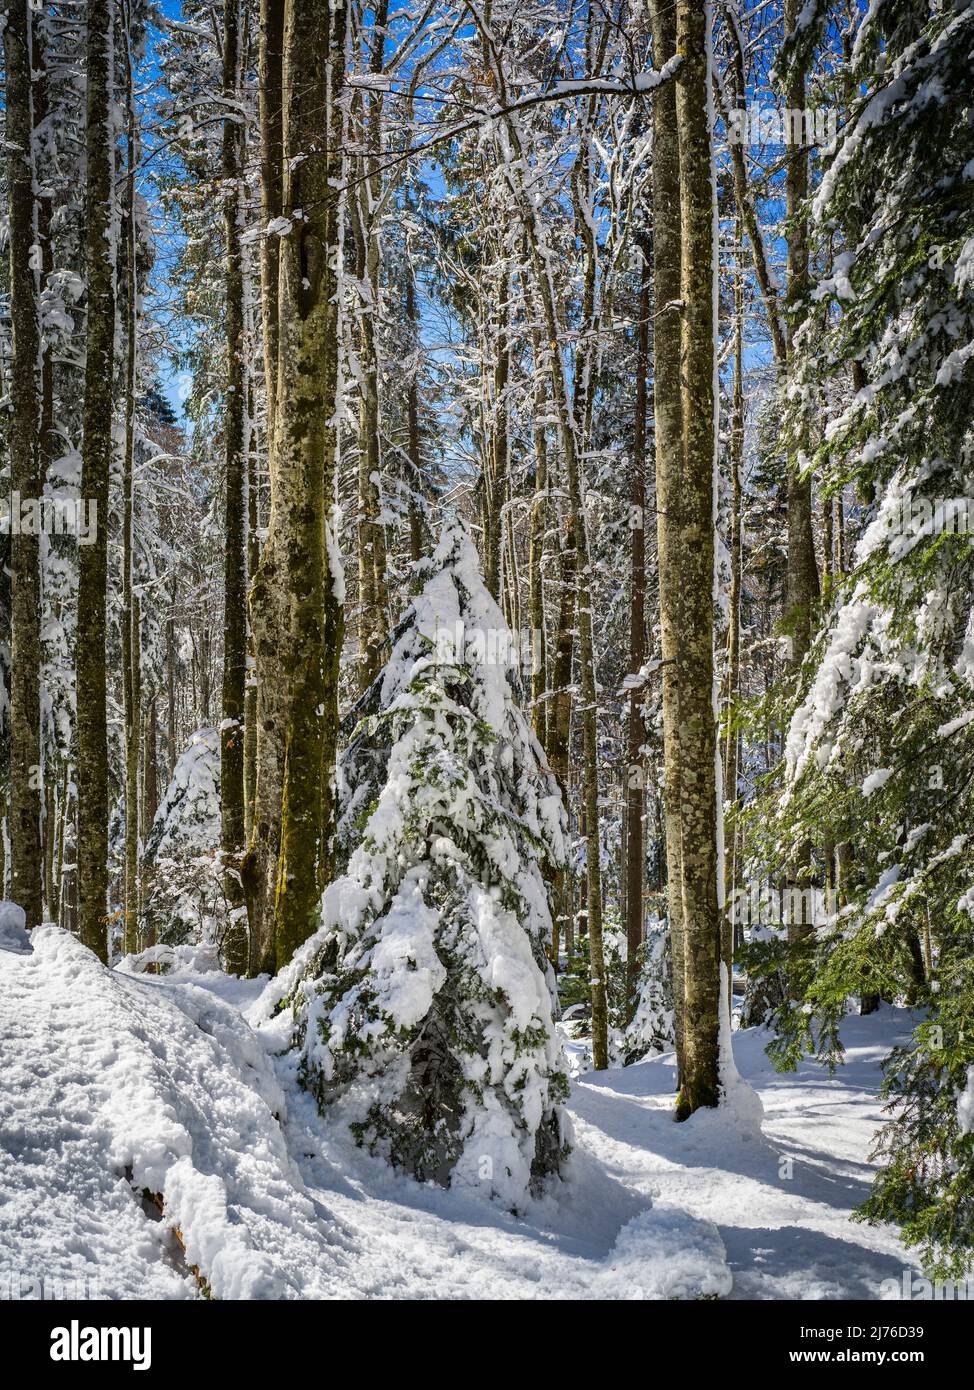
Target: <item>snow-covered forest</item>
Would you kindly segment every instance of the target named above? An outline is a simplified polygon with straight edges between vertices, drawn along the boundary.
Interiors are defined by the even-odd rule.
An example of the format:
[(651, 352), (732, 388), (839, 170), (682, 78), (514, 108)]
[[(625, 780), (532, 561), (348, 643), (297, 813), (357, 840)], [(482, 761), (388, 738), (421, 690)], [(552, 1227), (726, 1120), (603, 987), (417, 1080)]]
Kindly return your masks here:
[(107, 1299), (923, 1299), (974, 1283), (974, 0), (56, 0), (5, 0), (0, 318), (0, 1252), (0, 1298), (31, 1286)]

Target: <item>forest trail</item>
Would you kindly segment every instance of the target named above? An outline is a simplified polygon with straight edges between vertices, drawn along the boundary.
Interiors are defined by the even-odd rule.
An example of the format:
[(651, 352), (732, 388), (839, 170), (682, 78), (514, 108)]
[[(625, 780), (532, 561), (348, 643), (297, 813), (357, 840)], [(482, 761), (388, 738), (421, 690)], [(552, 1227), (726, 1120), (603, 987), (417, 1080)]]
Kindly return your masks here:
[(727, 1125), (715, 1114), (701, 1112), (683, 1126), (672, 1123), (673, 1053), (630, 1068), (576, 1077), (572, 1102), (579, 1138), (611, 1175), (635, 1192), (651, 1195), (659, 1208), (672, 1205), (717, 1225), (734, 1281), (731, 1297), (741, 1299), (876, 1299), (884, 1279), (902, 1280), (903, 1269), (917, 1269), (892, 1227), (873, 1228), (850, 1220), (852, 1210), (867, 1194), (874, 1169), (867, 1156), (883, 1118), (878, 1093), (881, 1057), (909, 1034), (911, 1014), (885, 1006), (870, 1017), (849, 1016), (841, 1027), (847, 1060), (831, 1079), (819, 1064), (806, 1060), (795, 1073), (775, 1073), (764, 1052), (769, 1035), (760, 1028), (734, 1034), (737, 1068), (762, 1099), (765, 1117), (760, 1138)]
[[(0, 1122), (0, 1251), (4, 1268), (37, 1277), (87, 1277), (105, 1297), (130, 1297), (140, 1288), (162, 1298), (194, 1296), (195, 1289), (160, 1224), (144, 1212), (136, 1195), (144, 1184), (164, 1193), (191, 1256), (219, 1297), (379, 1298), (872, 1298), (909, 1263), (892, 1231), (855, 1226), (847, 1219), (870, 1179), (866, 1153), (878, 1120), (878, 1060), (908, 1018), (895, 1009), (846, 1023), (849, 1064), (831, 1079), (810, 1063), (792, 1077), (771, 1072), (757, 1031), (736, 1035), (737, 1063), (761, 1095), (766, 1114), (763, 1136), (723, 1113), (700, 1114), (680, 1127), (671, 1120), (672, 1056), (575, 1080), (571, 1104), (577, 1132), (572, 1181), (559, 1200), (545, 1199), (517, 1218), (471, 1195), (418, 1184), (358, 1150), (333, 1126), (323, 1125), (309, 1096), (296, 1086), (293, 1054), (271, 1059), (242, 1016), (259, 983), (232, 980), (218, 971), (149, 978), (107, 970), (66, 934), (47, 929), (35, 937), (31, 955), (0, 949), (0, 1041), (17, 1074)], [(781, 1157), (793, 1158), (793, 1177), (779, 1178)]]

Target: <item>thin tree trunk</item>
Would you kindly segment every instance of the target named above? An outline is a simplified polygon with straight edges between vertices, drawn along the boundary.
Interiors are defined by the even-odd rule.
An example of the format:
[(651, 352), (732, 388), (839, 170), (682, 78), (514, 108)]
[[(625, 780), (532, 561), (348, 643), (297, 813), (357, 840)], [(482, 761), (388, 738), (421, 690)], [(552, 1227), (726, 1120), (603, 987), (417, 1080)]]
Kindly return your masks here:
[[(361, 94), (363, 132), (366, 145), (365, 175), (358, 184), (355, 220), (359, 283), (366, 288), (366, 302), (360, 306), (358, 318), (360, 365), (362, 383), (360, 407), (358, 548), (360, 599), (359, 626), (359, 688), (363, 693), (377, 676), (385, 660), (389, 629), (385, 534), (381, 519), (380, 471), (381, 467), (378, 347), (375, 328), (381, 292), (381, 252), (378, 218), (382, 189), (378, 167), (381, 156), (382, 94)], [(368, 71), (374, 76), (381, 74), (384, 65), (388, 0), (378, 0), (373, 17)]]
[(510, 369), (510, 349), (508, 315), (509, 278), (502, 272), (497, 290), (497, 320), (495, 357), (493, 378), (489, 466), (489, 478), (485, 480), (487, 531), (484, 538), (486, 583), (489, 591), (499, 603), (502, 598), (501, 585), (504, 536), (504, 508), (507, 500), (510, 445), (507, 394)]
[(410, 559), (414, 565), (422, 558), (424, 545), (423, 516), (420, 498), (423, 494), (423, 469), (419, 414), (418, 384), (419, 322), (414, 271), (410, 257), (405, 290), (405, 314), (410, 333), (410, 340), (417, 358), (409, 374), (407, 389), (407, 415), (409, 474), (408, 480), (409, 498), (408, 509), (410, 545)]
[[(819, 596), (819, 582), (812, 524), (812, 477), (802, 475), (797, 448), (793, 448), (789, 460), (788, 485), (788, 559), (785, 604), (786, 620), (791, 641), (791, 666), (797, 674), (810, 647), (813, 610)], [(808, 195), (808, 149), (800, 140), (788, 146), (786, 166), (786, 213), (789, 224), (787, 239), (787, 298), (793, 314), (808, 291), (808, 239), (803, 205)], [(792, 111), (803, 111), (806, 101), (804, 68), (795, 62), (786, 86), (785, 106)], [(795, 29), (803, 8), (803, 0), (784, 0), (784, 24), (786, 35)]]
[[(680, 150), (677, 131), (675, 84), (663, 83), (653, 95), (654, 147), (652, 181), (654, 240), (654, 397), (658, 560), (660, 607), (665, 800), (664, 806), (669, 926), (673, 977), (674, 1021), (679, 1087), (684, 1070), (685, 959), (680, 820), (681, 777), (680, 760), (680, 694), (676, 662), (680, 635), (681, 556), (680, 552), (683, 455), (683, 410), (680, 379), (681, 324)], [(670, 0), (654, 0), (652, 15), (654, 62), (660, 69), (676, 53), (676, 15)]]
[(81, 497), (96, 509), (95, 541), (80, 548), (77, 629), (85, 638), (78, 644), (77, 663), (78, 824), (77, 843), (80, 939), (106, 963), (109, 957), (107, 925), (108, 887), (108, 823), (109, 809), (106, 689), (106, 626), (108, 507), (112, 446), (112, 405), (115, 323), (115, 301), (112, 235), (113, 163), (109, 84), (112, 56), (113, 5), (110, 0), (87, 0), (86, 209), (87, 326), (84, 389)]
[(126, 955), (138, 951), (139, 891), (139, 796), (141, 648), (140, 630), (133, 601), (134, 537), (134, 465), (137, 374), (138, 296), (136, 209), (135, 199), (136, 135), (131, 52), (126, 52), (127, 129), (126, 134), (126, 231), (125, 254), (126, 326), (125, 431), (123, 470), (122, 635), (125, 767), (124, 905), (123, 945)]
[(723, 956), (728, 970), (728, 988), (732, 984), (730, 976), (734, 945), (734, 899), (736, 868), (738, 755), (739, 735), (736, 725), (736, 709), (740, 678), (740, 622), (742, 570), (742, 490), (741, 479), (744, 439), (743, 346), (744, 298), (743, 248), (739, 222), (735, 242), (733, 410), (730, 445), (731, 503), (729, 622), (727, 640), (727, 695), (725, 718), (723, 797), (728, 809), (730, 833), (725, 842), (724, 877), (724, 896), (726, 916)]
[[(630, 501), (631, 534), (629, 671), (635, 679), (646, 662), (646, 515), (647, 380), (649, 368), (649, 324), (651, 277), (648, 242), (642, 238), (639, 251), (641, 277), (637, 341), (634, 430)], [(626, 976), (627, 1018), (633, 1017), (638, 996), (639, 954), (643, 937), (643, 887), (645, 860), (644, 833), (645, 797), (645, 761), (643, 747), (646, 737), (642, 709), (644, 690), (635, 683), (629, 695), (628, 746), (625, 828), (625, 913), (627, 944), (627, 967)]]
[[(32, 264), (35, 224), (33, 133), (31, 98), (31, 21), (28, 0), (11, 0), (7, 7), (4, 37), (6, 64), (5, 134), (8, 156), (10, 307), (13, 361), (10, 391), (12, 407), (9, 435), (12, 522), (19, 519), (19, 504), (40, 498), (42, 483), (39, 467), (38, 366), (40, 345), (36, 272)], [(28, 929), (40, 924), (42, 917), (40, 690), (40, 569), (38, 536), (12, 525), (10, 538), (11, 580), (10, 723), (11, 749), (9, 817), (11, 896), (24, 909)]]
[(246, 523), (246, 408), (244, 351), (243, 270), (241, 248), (241, 189), (244, 129), (240, 107), (241, 16), (239, 0), (224, 0), (223, 29), (223, 105), (222, 166), (225, 269), (225, 338), (226, 372), (224, 415), (225, 470), (224, 617), (221, 741), (221, 842), (229, 867), (242, 850), (244, 839), (244, 712), (247, 654), (246, 593), (247, 586)]
[(536, 377), (534, 402), (533, 437), (535, 460), (535, 487), (530, 519), (529, 562), (529, 599), (532, 629), (531, 719), (533, 729), (543, 748), (548, 747), (547, 728), (549, 711), (546, 690), (547, 653), (543, 574), (548, 518), (548, 455), (545, 423), (542, 418), (544, 407), (543, 375), (540, 370), (539, 336), (534, 332), (533, 360)]

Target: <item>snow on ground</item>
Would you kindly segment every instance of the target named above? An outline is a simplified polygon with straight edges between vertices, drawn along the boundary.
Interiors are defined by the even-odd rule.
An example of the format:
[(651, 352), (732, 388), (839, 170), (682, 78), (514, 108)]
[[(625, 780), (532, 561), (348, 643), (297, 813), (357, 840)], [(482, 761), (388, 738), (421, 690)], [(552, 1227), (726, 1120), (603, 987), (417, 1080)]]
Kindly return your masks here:
[(579, 1138), (619, 1180), (663, 1206), (672, 1204), (717, 1225), (734, 1278), (734, 1299), (870, 1299), (879, 1297), (881, 1282), (917, 1268), (891, 1227), (871, 1227), (850, 1221), (850, 1211), (866, 1196), (874, 1169), (867, 1160), (873, 1136), (883, 1122), (879, 1099), (880, 1062), (895, 1041), (906, 1037), (911, 1025), (908, 1011), (884, 1007), (870, 1017), (848, 1016), (842, 1029), (847, 1061), (832, 1078), (816, 1062), (804, 1062), (797, 1073), (776, 1074), (764, 1052), (769, 1036), (762, 1028), (734, 1034), (735, 1059), (742, 1075), (759, 1094), (765, 1111), (761, 1136), (738, 1132), (723, 1123), (719, 1112), (700, 1112), (680, 1126), (671, 1119), (675, 1073), (672, 1053), (628, 1069), (582, 1075), (575, 1083), (573, 1106)]
[[(165, 977), (108, 972), (75, 939), (51, 927), (32, 933), (33, 952), (0, 948), (0, 1274), (19, 1271), (22, 1277), (87, 1277), (105, 1297), (200, 1297), (194, 1264), (218, 1298), (473, 1298), (875, 1297), (880, 1283), (908, 1264), (893, 1232), (851, 1225), (847, 1214), (869, 1182), (865, 1154), (879, 1118), (877, 1061), (906, 1017), (891, 1010), (849, 1023), (850, 1065), (832, 1081), (810, 1063), (792, 1077), (772, 1073), (756, 1031), (735, 1038), (738, 1066), (763, 1097), (764, 1135), (709, 1112), (679, 1126), (672, 1121), (672, 1057), (576, 1080), (572, 1101), (578, 1140), (568, 1183), (518, 1217), (464, 1194), (416, 1184), (360, 1151), (318, 1116), (313, 1103), (296, 1085), (292, 1057), (274, 1057), (241, 1014), (263, 985), (182, 968)], [(168, 1221), (160, 1222), (139, 1198), (143, 1188), (164, 1194)], [(793, 1158), (793, 1176), (779, 1177), (781, 1157)]]

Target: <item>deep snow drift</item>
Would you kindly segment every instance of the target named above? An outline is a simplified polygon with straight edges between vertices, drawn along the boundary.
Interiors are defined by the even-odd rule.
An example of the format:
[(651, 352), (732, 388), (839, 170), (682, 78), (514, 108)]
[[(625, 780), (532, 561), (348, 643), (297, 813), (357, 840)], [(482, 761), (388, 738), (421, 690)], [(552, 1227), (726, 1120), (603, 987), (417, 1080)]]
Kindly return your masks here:
[[(338, 1126), (326, 1126), (294, 1080), (292, 1054), (274, 1058), (280, 1030), (254, 1031), (242, 1015), (262, 984), (232, 980), (219, 972), (148, 977), (107, 970), (72, 937), (52, 927), (32, 933), (32, 950), (0, 948), (0, 1271), (27, 1279), (86, 1279), (99, 1297), (200, 1298), (203, 1285), (217, 1298), (496, 1298), (877, 1297), (882, 1283), (911, 1265), (893, 1231), (852, 1225), (847, 1215), (870, 1179), (865, 1153), (878, 1122), (878, 1060), (907, 1020), (893, 1009), (848, 1024), (849, 1065), (832, 1081), (810, 1063), (793, 1077), (772, 1073), (757, 1031), (735, 1036), (737, 1063), (765, 1103), (764, 1130), (714, 1111), (678, 1126), (672, 1122), (672, 1056), (577, 1080), (572, 1095), (576, 1142), (568, 1180), (517, 1217), (468, 1193), (418, 1185), (353, 1147)], [(164, 1198), (164, 1220), (142, 1196), (144, 1189)]]

